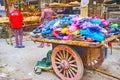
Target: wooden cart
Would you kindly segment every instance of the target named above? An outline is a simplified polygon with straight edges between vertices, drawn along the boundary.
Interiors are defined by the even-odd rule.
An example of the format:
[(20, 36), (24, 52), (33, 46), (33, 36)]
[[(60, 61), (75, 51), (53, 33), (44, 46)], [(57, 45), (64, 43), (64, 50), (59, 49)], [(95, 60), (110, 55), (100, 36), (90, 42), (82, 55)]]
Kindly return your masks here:
[(56, 74), (63, 80), (80, 80), (82, 78), (84, 70), (84, 68), (87, 68), (92, 69), (97, 68), (103, 63), (104, 59), (104, 53), (105, 55), (104, 49), (107, 48), (106, 42), (109, 42), (114, 40), (118, 38), (119, 36), (120, 35), (115, 35), (111, 37), (104, 40), (105, 41), (99, 42), (89, 42), (81, 41), (61, 40), (50, 39), (42, 38), (31, 38), (32, 42), (33, 41), (43, 42), (52, 43), (52, 54), (51, 58), (52, 62), (52, 67)]

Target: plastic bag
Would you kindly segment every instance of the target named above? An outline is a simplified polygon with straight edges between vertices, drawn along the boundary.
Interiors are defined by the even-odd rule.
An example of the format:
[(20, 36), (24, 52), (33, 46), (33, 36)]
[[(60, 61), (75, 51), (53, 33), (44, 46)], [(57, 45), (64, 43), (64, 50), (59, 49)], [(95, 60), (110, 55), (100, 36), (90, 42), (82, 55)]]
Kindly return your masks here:
[(88, 6), (89, 2), (89, 0), (81, 0), (81, 7), (85, 7)]

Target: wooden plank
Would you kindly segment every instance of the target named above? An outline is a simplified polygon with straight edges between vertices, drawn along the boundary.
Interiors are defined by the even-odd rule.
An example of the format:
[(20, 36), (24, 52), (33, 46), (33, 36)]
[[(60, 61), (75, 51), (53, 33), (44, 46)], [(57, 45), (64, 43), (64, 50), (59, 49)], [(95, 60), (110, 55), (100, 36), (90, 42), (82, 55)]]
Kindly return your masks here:
[(120, 4), (104, 4), (104, 6), (120, 6)]
[(103, 41), (99, 42), (90, 42), (80, 41), (66, 40), (59, 40), (55, 39), (57, 40), (53, 39), (41, 38), (31, 38), (32, 41), (44, 42), (51, 43), (60, 44), (73, 45), (85, 47), (98, 47), (102, 46), (107, 42), (113, 41), (115, 39), (119, 37), (119, 35), (115, 35), (113, 36), (112, 36), (108, 38)]

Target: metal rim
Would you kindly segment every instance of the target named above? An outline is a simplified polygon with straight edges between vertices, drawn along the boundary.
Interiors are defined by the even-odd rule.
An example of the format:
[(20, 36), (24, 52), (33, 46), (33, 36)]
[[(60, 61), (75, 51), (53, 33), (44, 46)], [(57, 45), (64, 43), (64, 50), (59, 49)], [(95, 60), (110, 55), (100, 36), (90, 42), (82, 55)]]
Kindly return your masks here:
[(55, 72), (62, 80), (80, 80), (82, 78), (84, 69), (83, 66), (82, 60), (81, 59), (77, 52), (73, 49), (68, 46), (64, 45), (59, 45), (53, 49), (52, 58), (52, 65)]

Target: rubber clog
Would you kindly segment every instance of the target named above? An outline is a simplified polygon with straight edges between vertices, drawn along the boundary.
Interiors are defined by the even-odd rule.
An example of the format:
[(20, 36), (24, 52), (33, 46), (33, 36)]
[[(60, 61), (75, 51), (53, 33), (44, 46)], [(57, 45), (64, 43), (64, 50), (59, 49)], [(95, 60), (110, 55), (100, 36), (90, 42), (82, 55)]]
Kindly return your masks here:
[(19, 45), (19, 48), (25, 48), (25, 46), (23, 45)]

